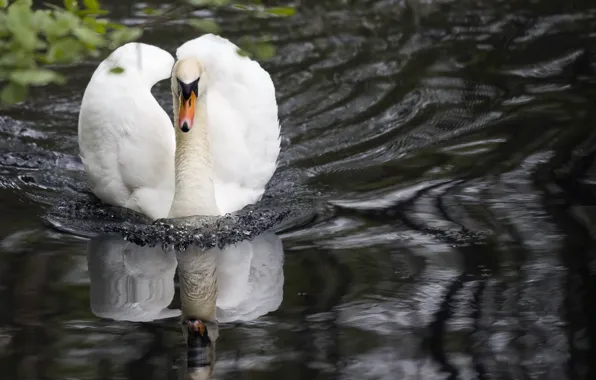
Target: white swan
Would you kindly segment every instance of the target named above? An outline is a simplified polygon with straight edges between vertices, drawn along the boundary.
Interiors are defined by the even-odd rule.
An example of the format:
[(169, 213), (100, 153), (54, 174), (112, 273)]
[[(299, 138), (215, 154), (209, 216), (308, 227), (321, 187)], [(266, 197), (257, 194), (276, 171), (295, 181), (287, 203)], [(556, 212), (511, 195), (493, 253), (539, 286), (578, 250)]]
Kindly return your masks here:
[[(106, 203), (129, 208), (144, 213), (152, 219), (198, 215), (223, 215), (258, 201), (275, 170), (280, 149), (278, 112), (274, 85), (268, 73), (256, 62), (237, 53), (237, 46), (223, 38), (209, 34), (187, 42), (176, 51), (178, 60), (175, 64), (169, 53), (151, 45), (130, 43), (119, 48), (98, 67), (85, 91), (79, 119), (79, 146), (92, 191)], [(150, 92), (151, 87), (158, 81), (171, 76), (174, 113), (174, 128)], [(109, 68), (123, 66), (124, 74), (112, 74)]]

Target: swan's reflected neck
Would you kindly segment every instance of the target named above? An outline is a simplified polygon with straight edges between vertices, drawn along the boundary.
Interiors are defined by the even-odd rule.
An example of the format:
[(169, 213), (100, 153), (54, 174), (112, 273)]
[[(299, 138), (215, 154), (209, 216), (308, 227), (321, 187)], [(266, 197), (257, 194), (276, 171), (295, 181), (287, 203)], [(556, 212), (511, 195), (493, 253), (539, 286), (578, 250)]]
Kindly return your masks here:
[(191, 247), (185, 251), (177, 253), (183, 332), (187, 346), (186, 361), (186, 378), (196, 380), (209, 378), (213, 372), (216, 361), (216, 345), (219, 335), (219, 323), (253, 320), (278, 308), (283, 297), (283, 246), (281, 240), (273, 233), (269, 232), (221, 249), (213, 248), (204, 252), (198, 247)]
[(215, 347), (219, 332), (216, 316), (217, 286), (216, 269), (218, 250), (214, 249), (203, 252), (200, 248), (192, 247), (183, 252), (177, 252), (181, 307), (182, 314), (181, 321), (183, 334), (185, 338), (187, 347), (187, 378), (192, 379), (206, 379), (211, 376), (215, 362)]
[(178, 270), (181, 302), (182, 318), (184, 320), (191, 318), (198, 319), (204, 322), (208, 322), (215, 321), (216, 317), (217, 284), (216, 273), (216, 266), (217, 256), (215, 250), (211, 250), (204, 252), (196, 248), (192, 248), (182, 252), (177, 252), (178, 264)]

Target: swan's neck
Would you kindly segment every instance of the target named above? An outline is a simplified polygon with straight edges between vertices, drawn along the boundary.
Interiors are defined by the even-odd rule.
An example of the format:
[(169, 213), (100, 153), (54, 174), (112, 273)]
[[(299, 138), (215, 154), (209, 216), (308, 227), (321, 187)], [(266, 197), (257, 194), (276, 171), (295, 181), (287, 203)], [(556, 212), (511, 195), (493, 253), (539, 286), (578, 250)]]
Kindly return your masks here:
[(174, 105), (174, 114), (176, 133), (175, 178), (175, 193), (169, 217), (173, 218), (200, 215), (220, 215), (216, 204), (213, 183), (213, 173), (208, 132), (206, 108), (203, 95), (196, 103), (195, 115), (192, 129), (184, 134), (178, 127), (178, 103), (176, 98)]
[(198, 249), (189, 249), (177, 254), (182, 317), (182, 321), (188, 318), (196, 318), (206, 322), (215, 322), (216, 314), (217, 284), (215, 271), (216, 269), (216, 256), (215, 252), (211, 251), (202, 252)]

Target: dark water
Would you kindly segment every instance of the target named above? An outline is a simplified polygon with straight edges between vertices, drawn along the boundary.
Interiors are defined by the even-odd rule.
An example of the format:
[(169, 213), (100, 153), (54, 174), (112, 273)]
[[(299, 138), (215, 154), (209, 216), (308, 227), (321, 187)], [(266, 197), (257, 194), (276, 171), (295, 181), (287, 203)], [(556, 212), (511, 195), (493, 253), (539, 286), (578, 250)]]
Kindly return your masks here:
[[(269, 34), (280, 49), (276, 57), (265, 63), (277, 87), (284, 142), (278, 180), (292, 170), (308, 177), (292, 188), (296, 200), (316, 192), (333, 208), (331, 218), (280, 234), (282, 249), (255, 249), (252, 267), (272, 268), (237, 309), (219, 310), (225, 318), (246, 320), (220, 324), (215, 378), (288, 379), (596, 379), (593, 344), (596, 340), (595, 224), (596, 80), (593, 50), (596, 39), (596, 6), (588, 2), (520, 1), (301, 1), (298, 15), (290, 19), (250, 20), (234, 11), (218, 14), (225, 36), (233, 40), (245, 35)], [(99, 253), (88, 249), (89, 241), (46, 228), (40, 218), (59, 197), (76, 193), (85, 176), (77, 157), (76, 122), (81, 94), (97, 62), (67, 68), (71, 79), (67, 87), (38, 89), (27, 104), (3, 110), (0, 116), (0, 230), (0, 370), (4, 379), (171, 379), (185, 376), (185, 351), (176, 311), (180, 306), (172, 258), (147, 249), (123, 248), (121, 239)], [(146, 29), (144, 41), (172, 50), (196, 34), (176, 21)], [(111, 1), (112, 9), (122, 22), (144, 23), (137, 3)], [(166, 82), (153, 91), (167, 110), (171, 103)], [(227, 260), (242, 260), (242, 252), (230, 252)]]

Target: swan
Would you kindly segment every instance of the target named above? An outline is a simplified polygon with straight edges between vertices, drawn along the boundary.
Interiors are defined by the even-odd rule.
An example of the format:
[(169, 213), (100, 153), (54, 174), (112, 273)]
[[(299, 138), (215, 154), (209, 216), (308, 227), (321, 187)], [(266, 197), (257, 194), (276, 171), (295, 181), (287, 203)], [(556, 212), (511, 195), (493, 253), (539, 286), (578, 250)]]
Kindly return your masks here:
[[(115, 235), (101, 235), (90, 240), (87, 246), (87, 261), (89, 270), (91, 311), (98, 317), (119, 320), (143, 322), (181, 316), (181, 329), (187, 345), (187, 372), (192, 379), (207, 378), (211, 375), (215, 362), (215, 345), (219, 335), (219, 323), (251, 321), (278, 309), (283, 299), (284, 271), (284, 251), (281, 239), (274, 232), (267, 232), (255, 237), (224, 248), (213, 248), (204, 252), (194, 247), (182, 252), (166, 253), (160, 247), (138, 246)], [(180, 304), (181, 310), (168, 308), (175, 295), (174, 272), (176, 268), (179, 276)]]
[[(79, 148), (92, 191), (104, 202), (138, 211), (153, 219), (186, 217), (197, 215), (223, 215), (240, 209), (259, 200), (275, 170), (280, 149), (280, 129), (274, 85), (269, 74), (255, 61), (238, 53), (238, 47), (226, 39), (210, 33), (184, 43), (176, 50), (176, 60), (167, 52), (155, 46), (138, 43), (129, 43), (117, 49), (98, 66), (85, 91), (79, 117)], [(150, 92), (152, 85), (167, 78), (171, 79), (173, 103), (173, 124)], [(112, 69), (118, 66), (125, 70), (122, 74), (114, 74)]]

